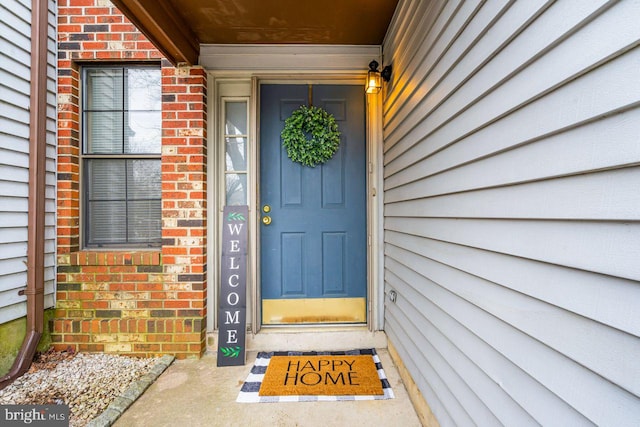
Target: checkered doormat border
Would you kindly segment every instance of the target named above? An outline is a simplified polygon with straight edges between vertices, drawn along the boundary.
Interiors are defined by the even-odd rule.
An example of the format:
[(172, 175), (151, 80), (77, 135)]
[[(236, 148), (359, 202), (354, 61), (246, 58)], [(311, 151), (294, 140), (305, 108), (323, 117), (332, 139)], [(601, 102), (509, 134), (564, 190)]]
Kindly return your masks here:
[[(394, 394), (388, 381), (380, 360), (375, 349), (360, 349), (360, 350), (326, 352), (259, 352), (252, 368), (237, 397), (236, 402), (245, 403), (282, 402), (325, 401), (344, 401), (367, 400), (381, 400), (394, 398)], [(372, 355), (383, 389), (383, 395), (330, 396), (325, 395), (303, 396), (259, 396), (259, 390), (268, 365), (272, 356), (303, 356), (306, 355)]]

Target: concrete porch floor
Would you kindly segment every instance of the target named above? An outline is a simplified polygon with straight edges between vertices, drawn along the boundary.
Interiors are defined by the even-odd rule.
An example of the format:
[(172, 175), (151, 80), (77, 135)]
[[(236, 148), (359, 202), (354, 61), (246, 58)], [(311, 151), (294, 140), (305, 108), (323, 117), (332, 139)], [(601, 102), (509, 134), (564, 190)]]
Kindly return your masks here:
[(353, 426), (357, 425), (374, 426), (397, 426), (410, 427), (421, 425), (400, 377), (387, 349), (376, 349), (395, 395), (395, 399), (374, 401), (275, 403), (236, 403), (235, 399), (255, 360), (257, 352), (247, 352), (247, 362), (245, 366), (217, 368), (216, 355), (208, 353), (199, 360), (187, 360), (175, 361), (120, 418), (116, 423), (115, 427), (146, 426), (170, 426), (180, 425), (185, 427), (202, 426)]

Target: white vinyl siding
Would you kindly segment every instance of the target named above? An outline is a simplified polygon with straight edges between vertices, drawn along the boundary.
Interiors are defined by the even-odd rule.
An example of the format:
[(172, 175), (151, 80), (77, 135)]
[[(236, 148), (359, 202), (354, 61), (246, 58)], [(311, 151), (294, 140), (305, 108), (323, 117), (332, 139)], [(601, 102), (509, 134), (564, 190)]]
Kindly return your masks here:
[(401, 0), (383, 46), (384, 65), (393, 64), (394, 74), (384, 93), (385, 291), (397, 291), (397, 302), (385, 302), (385, 330), (441, 425), (637, 425), (640, 414), (640, 165), (640, 1), (435, 1)]
[[(26, 312), (26, 296), (20, 294), (26, 287), (28, 184), (29, 180), (29, 128), (31, 25), (31, 2), (27, 0), (7, 0), (0, 5), (0, 109), (0, 324), (24, 316)], [(55, 78), (56, 60), (56, 6), (54, 1), (49, 1), (49, 42), (47, 96), (47, 150), (45, 240), (45, 308), (54, 306), (55, 286), (55, 194), (56, 178), (55, 174), (56, 142), (56, 82)]]

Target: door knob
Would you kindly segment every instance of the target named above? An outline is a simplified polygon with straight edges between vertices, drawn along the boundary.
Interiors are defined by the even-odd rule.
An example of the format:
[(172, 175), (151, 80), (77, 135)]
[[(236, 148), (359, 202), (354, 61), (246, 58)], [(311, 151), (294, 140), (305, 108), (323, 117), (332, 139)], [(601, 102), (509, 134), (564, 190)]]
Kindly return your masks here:
[(269, 216), (263, 216), (262, 219), (262, 223), (265, 225), (270, 225), (272, 221), (271, 217)]

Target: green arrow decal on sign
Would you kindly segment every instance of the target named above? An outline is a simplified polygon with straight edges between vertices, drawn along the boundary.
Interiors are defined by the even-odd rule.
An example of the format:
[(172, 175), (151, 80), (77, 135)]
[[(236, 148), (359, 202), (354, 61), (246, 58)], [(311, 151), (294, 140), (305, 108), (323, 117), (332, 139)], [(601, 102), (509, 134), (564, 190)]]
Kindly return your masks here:
[(229, 221), (246, 221), (246, 219), (242, 213), (233, 212), (229, 212), (227, 219)]
[(220, 351), (222, 352), (224, 356), (228, 357), (237, 358), (240, 353), (241, 349), (240, 345), (235, 347), (220, 347)]

